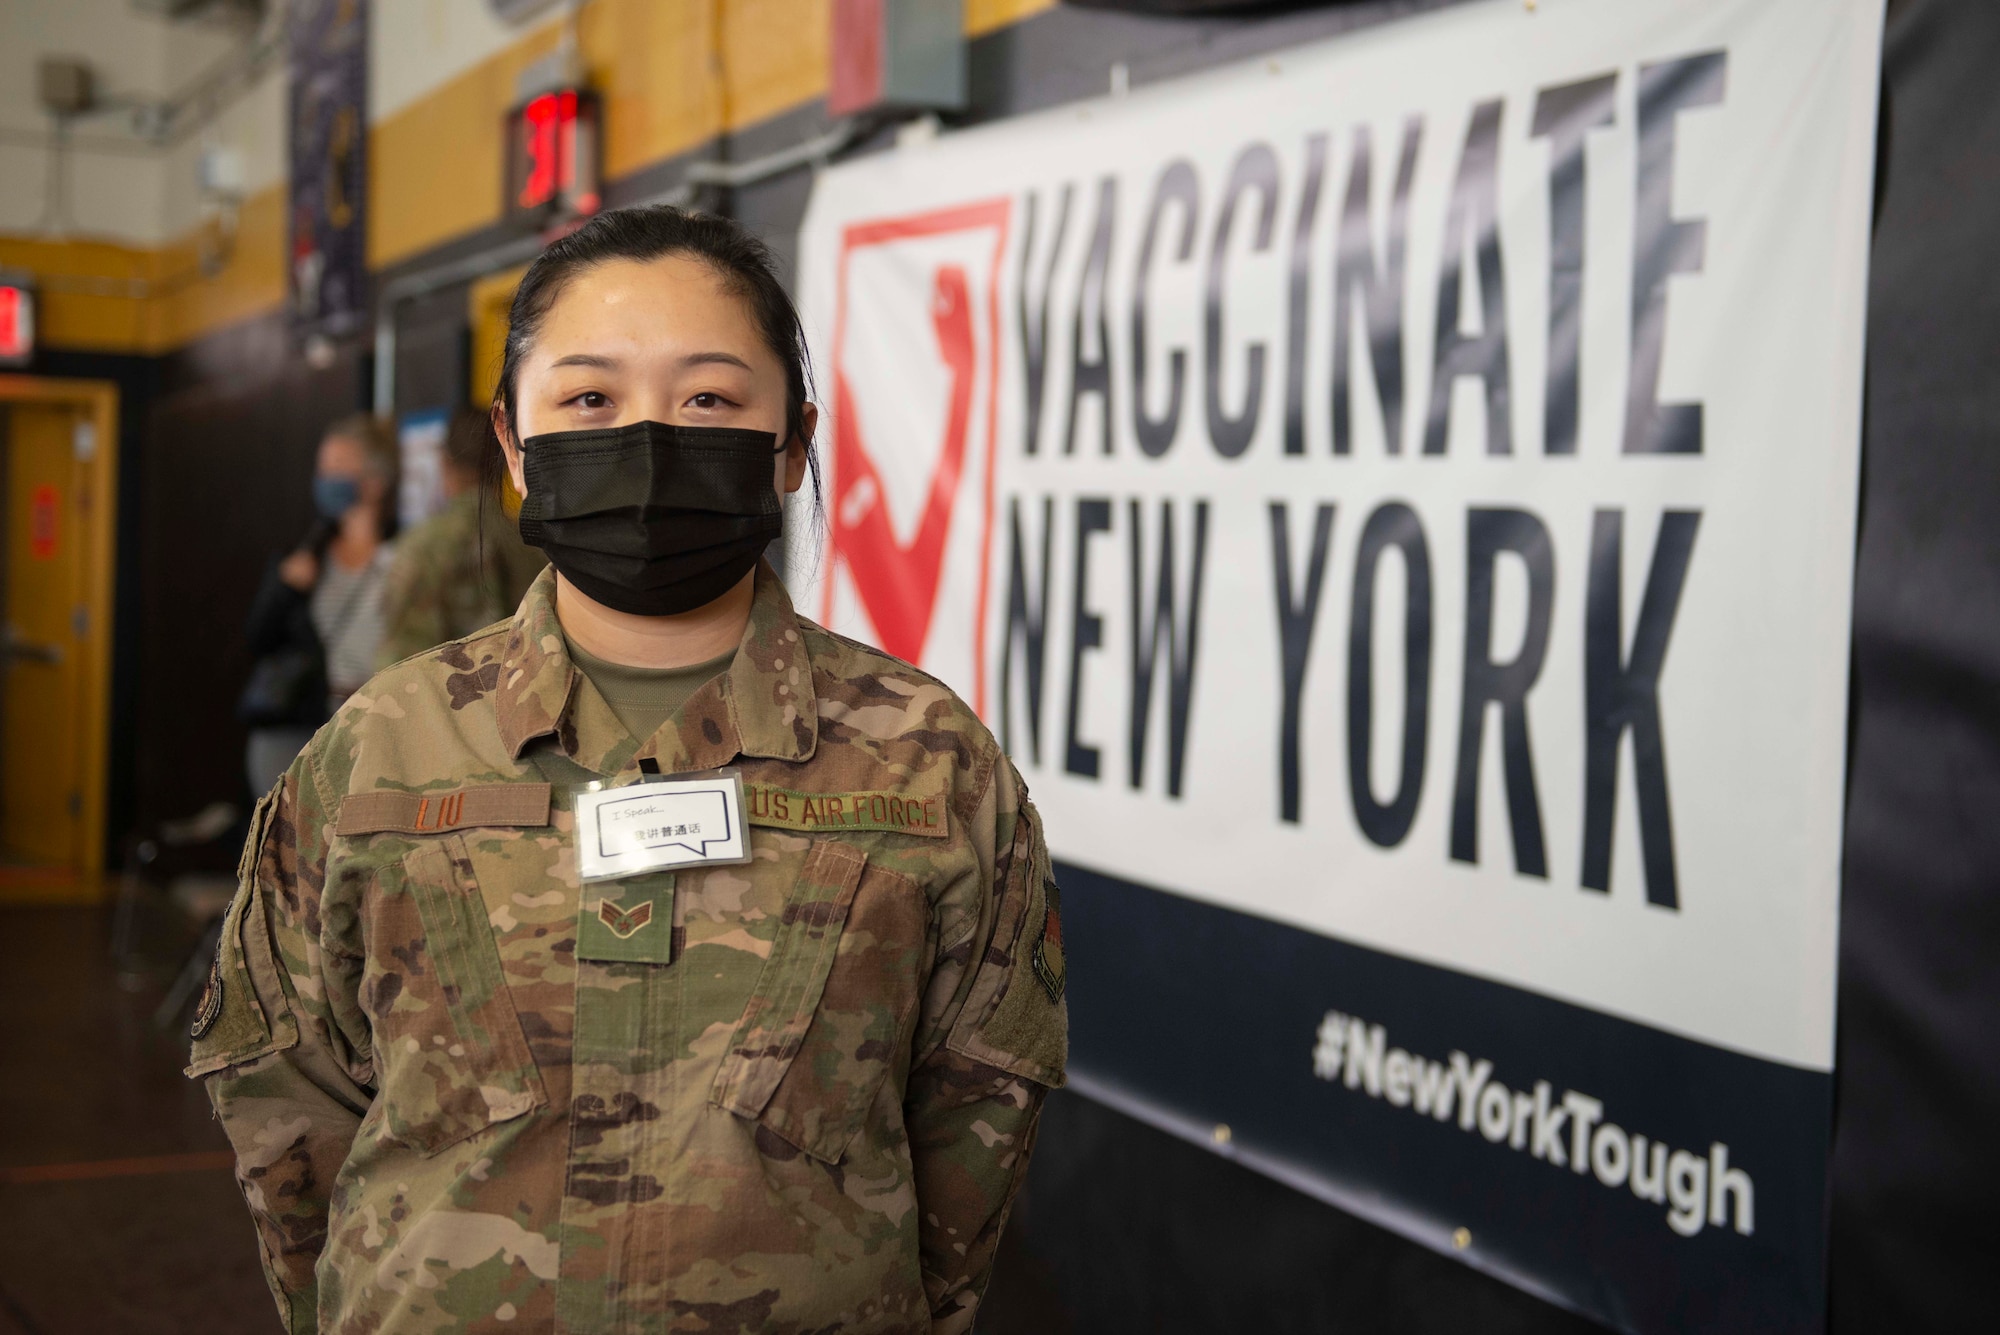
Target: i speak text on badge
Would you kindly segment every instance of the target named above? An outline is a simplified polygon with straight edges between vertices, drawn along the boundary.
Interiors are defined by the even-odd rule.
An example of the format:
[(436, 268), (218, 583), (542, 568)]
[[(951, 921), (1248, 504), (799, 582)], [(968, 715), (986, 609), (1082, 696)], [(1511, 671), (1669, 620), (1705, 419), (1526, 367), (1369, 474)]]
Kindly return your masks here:
[(710, 777), (656, 781), (576, 794), (575, 807), (580, 878), (591, 881), (683, 866), (740, 864), (750, 862), (740, 776), (732, 772)]

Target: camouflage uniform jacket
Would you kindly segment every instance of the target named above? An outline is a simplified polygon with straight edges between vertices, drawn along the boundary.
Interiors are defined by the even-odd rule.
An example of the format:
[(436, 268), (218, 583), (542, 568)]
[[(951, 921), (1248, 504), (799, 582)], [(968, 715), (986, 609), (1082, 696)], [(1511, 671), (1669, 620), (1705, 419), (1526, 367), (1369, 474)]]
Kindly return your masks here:
[[(386, 670), (343, 706), (259, 807), (197, 1029), (189, 1075), (203, 1076), (235, 1150), (270, 1284), (290, 1332), (968, 1332), (1048, 1088), (1062, 1083), (1066, 1040), (1060, 921), (1037, 815), (991, 735), (948, 689), (906, 664), (801, 620), (767, 565), (734, 664), (643, 743), (631, 738), (565, 653), (546, 573), (511, 621)], [(579, 884), (570, 797), (583, 782), (637, 782), (648, 757), (666, 774), (734, 767), (745, 781), (753, 862)]]
[(377, 662), (385, 666), (476, 631), (506, 616), (546, 564), (544, 556), (524, 544), (497, 495), (487, 495), (483, 510), (478, 488), (459, 493), (439, 512), (400, 535), (384, 593), (383, 616), (385, 631)]

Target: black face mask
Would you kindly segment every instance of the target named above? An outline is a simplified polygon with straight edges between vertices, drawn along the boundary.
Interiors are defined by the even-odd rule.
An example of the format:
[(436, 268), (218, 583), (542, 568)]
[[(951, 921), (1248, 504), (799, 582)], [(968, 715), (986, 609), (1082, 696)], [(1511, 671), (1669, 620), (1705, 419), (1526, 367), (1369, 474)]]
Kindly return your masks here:
[(527, 494), (518, 517), (522, 540), (544, 551), (556, 569), (584, 594), (618, 611), (647, 616), (673, 615), (698, 608), (720, 597), (752, 570), (764, 548), (782, 532), (782, 506), (773, 485), (773, 455), (780, 450), (773, 433), (731, 428), (689, 427), (643, 421), (616, 428), (547, 433), (522, 442)]

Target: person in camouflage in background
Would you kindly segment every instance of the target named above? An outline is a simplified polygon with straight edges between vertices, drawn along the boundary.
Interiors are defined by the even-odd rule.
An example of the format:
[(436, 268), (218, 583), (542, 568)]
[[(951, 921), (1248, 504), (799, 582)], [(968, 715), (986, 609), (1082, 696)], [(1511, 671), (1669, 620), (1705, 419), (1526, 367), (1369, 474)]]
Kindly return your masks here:
[(488, 415), (465, 408), (452, 417), (444, 443), (441, 474), (446, 501), (444, 509), (401, 533), (386, 582), (383, 601), (384, 637), (376, 665), (382, 668), (445, 642), (466, 636), (509, 616), (547, 560), (523, 542), (489, 479), (489, 462), (500, 452)]
[[(591, 678), (585, 630), (604, 610), (568, 577), (570, 551), (551, 539), (552, 562), (508, 622), (396, 665), (351, 698), (258, 807), (209, 987), (198, 1007), (190, 1075), (204, 1077), (232, 1145), (278, 1307), (290, 1332), (736, 1332), (954, 1335), (970, 1331), (1048, 1090), (1064, 1081), (1066, 1030), (1060, 908), (1037, 815), (993, 736), (949, 689), (916, 668), (801, 619), (776, 573), (761, 558), (721, 599), (650, 625), (732, 626), (727, 661), (648, 735), (637, 735)], [(527, 432), (525, 475), (512, 427), (552, 424), (538, 400), (550, 360), (599, 332), (588, 371), (607, 387), (565, 397), (552, 423), (628, 418), (646, 431), (677, 418), (748, 426), (777, 397), (779, 486), (795, 490), (808, 467), (811, 429), (797, 321), (759, 245), (726, 221), (647, 209), (605, 215), (550, 247), (517, 295), (501, 393), (510, 463), (536, 506), (535, 462), (562, 437)], [(652, 775), (740, 774), (751, 860), (581, 881), (575, 796)], [(693, 375), (736, 377), (734, 389), (686, 393)], [(718, 349), (742, 371), (702, 362)]]

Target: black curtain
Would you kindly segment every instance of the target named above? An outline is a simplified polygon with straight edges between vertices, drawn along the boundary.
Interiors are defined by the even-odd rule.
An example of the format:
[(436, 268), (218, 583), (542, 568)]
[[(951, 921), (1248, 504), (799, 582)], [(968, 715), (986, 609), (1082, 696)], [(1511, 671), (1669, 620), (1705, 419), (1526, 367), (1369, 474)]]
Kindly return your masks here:
[(1885, 53), (1881, 203), (1872, 256), (1861, 534), (1854, 607), (1854, 683), (1843, 901), (1831, 1256), (1833, 1329), (1842, 1333), (1993, 1330), (1991, 1283), (1992, 1196), (2000, 1174), (2000, 704), (2000, 184), (2000, 7), (1987, 0), (1916, 0), (1893, 7)]

